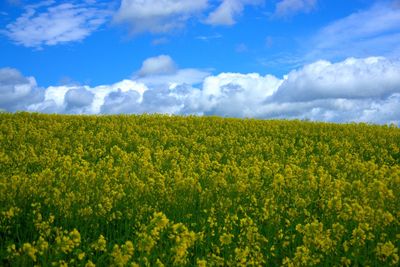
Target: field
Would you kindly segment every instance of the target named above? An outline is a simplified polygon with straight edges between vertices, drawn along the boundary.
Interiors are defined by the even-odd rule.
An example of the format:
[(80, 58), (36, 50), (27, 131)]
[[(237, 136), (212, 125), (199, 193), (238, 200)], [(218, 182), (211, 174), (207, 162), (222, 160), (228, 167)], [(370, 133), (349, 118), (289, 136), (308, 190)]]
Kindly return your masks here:
[(294, 121), (278, 121), (227, 119), (212, 117), (183, 117), (152, 115), (130, 116), (71, 116), (19, 113), (0, 115), (0, 265), (7, 266), (277, 266), (399, 266), (400, 230), (400, 128), (359, 124), (343, 125)]

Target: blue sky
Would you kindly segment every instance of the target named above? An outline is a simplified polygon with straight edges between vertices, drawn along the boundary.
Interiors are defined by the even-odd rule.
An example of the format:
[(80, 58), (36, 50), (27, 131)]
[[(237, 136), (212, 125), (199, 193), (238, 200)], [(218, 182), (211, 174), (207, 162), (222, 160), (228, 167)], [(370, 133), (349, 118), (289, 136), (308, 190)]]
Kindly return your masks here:
[(179, 114), (216, 115), (232, 117), (295, 118), (338, 122), (361, 121), (376, 123), (400, 123), (400, 81), (400, 0), (192, 0), (54, 1), (3, 0), (0, 4), (0, 108), (9, 111), (23, 110), (56, 113), (90, 114), (105, 113), (135, 113), (150, 112)]

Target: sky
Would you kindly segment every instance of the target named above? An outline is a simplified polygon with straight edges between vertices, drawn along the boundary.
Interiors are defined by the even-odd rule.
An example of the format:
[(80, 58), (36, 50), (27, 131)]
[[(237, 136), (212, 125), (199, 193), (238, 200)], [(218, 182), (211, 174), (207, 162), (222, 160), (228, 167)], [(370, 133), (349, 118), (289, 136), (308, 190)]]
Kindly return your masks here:
[(1, 0), (0, 5), (0, 110), (11, 112), (22, 111), (68, 114), (129, 114), (156, 113), (186, 115), (214, 115), (226, 117), (275, 119), (301, 119), (332, 122), (363, 122), (381, 124), (400, 124), (400, 0), (135, 0), (107, 1)]

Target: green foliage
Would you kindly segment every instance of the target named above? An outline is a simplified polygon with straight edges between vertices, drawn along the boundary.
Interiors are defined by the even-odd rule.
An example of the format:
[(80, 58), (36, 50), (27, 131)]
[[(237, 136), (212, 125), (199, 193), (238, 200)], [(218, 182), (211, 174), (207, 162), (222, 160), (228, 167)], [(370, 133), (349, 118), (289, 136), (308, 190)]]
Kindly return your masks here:
[(68, 116), (21, 113), (13, 114), (3, 113), (0, 117), (0, 265), (23, 266), (29, 265), (114, 266), (220, 266), (231, 265), (346, 266), (355, 265), (387, 266), (399, 264), (400, 227), (400, 130), (394, 127), (353, 124), (342, 125), (293, 121), (275, 121), (228, 119), (213, 117), (183, 117), (152, 115), (130, 116)]

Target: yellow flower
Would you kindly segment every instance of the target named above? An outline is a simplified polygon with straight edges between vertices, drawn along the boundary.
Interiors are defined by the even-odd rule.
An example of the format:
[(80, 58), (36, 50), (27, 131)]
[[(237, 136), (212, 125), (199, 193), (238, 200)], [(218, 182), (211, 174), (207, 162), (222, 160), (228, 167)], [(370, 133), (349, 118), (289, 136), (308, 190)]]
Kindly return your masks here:
[(48, 242), (44, 240), (44, 238), (43, 237), (39, 237), (39, 241), (38, 239), (36, 247), (38, 248), (39, 255), (43, 255), (44, 252), (48, 250), (49, 246)]
[(87, 260), (89, 261), (85, 264), (85, 267), (96, 267), (96, 266), (91, 260)]
[(68, 267), (68, 263), (63, 260), (59, 261), (58, 265), (59, 264), (58, 266), (63, 267)]
[(69, 234), (70, 239), (74, 242), (76, 246), (80, 244), (81, 240), (81, 237), (79, 231), (77, 229), (73, 229)]
[(126, 253), (131, 256), (133, 256), (134, 251), (134, 247), (132, 242), (131, 241), (127, 241), (126, 241), (124, 246), (123, 244), (123, 248)]
[(83, 252), (78, 254), (78, 258), (79, 260), (83, 260), (85, 256), (85, 253)]
[(207, 265), (207, 261), (203, 259), (201, 260), (202, 259), (197, 259), (196, 262), (198, 267), (206, 267)]
[(125, 252), (126, 248), (122, 247), (122, 249), (117, 245), (118, 244), (114, 245), (111, 255), (113, 258), (112, 260), (114, 265), (119, 266), (125, 266), (131, 258), (132, 256), (128, 254), (125, 254)]
[(36, 248), (29, 243), (24, 243), (22, 247), (22, 251), (28, 255), (35, 263), (37, 259), (36, 256), (37, 251)]
[(226, 245), (227, 245), (231, 244), (232, 240), (233, 237), (235, 237), (231, 234), (225, 233), (224, 234), (220, 236), (219, 241), (220, 239), (221, 244)]
[(347, 267), (350, 266), (351, 266), (351, 260), (345, 257), (342, 257), (341, 260), (342, 265)]
[(398, 263), (399, 261), (399, 257), (397, 253), (398, 252), (398, 248), (395, 247), (391, 241), (389, 241), (385, 243), (378, 243), (376, 250), (376, 253), (379, 258), (383, 261), (385, 261), (390, 258), (392, 259), (391, 262), (393, 265)]
[(283, 267), (284, 266), (293, 267), (296, 265), (287, 257), (285, 257), (282, 262)]
[(157, 259), (155, 265), (155, 266), (160, 267), (164, 267), (165, 265), (160, 261), (162, 260)]
[(12, 244), (8, 246), (7, 249), (7, 253), (13, 257), (18, 256), (20, 255), (19, 251), (16, 249), (16, 245), (14, 244)]
[(91, 245), (92, 248), (97, 251), (102, 252), (106, 252), (107, 250), (106, 248), (107, 242), (103, 235), (100, 235), (97, 241)]

